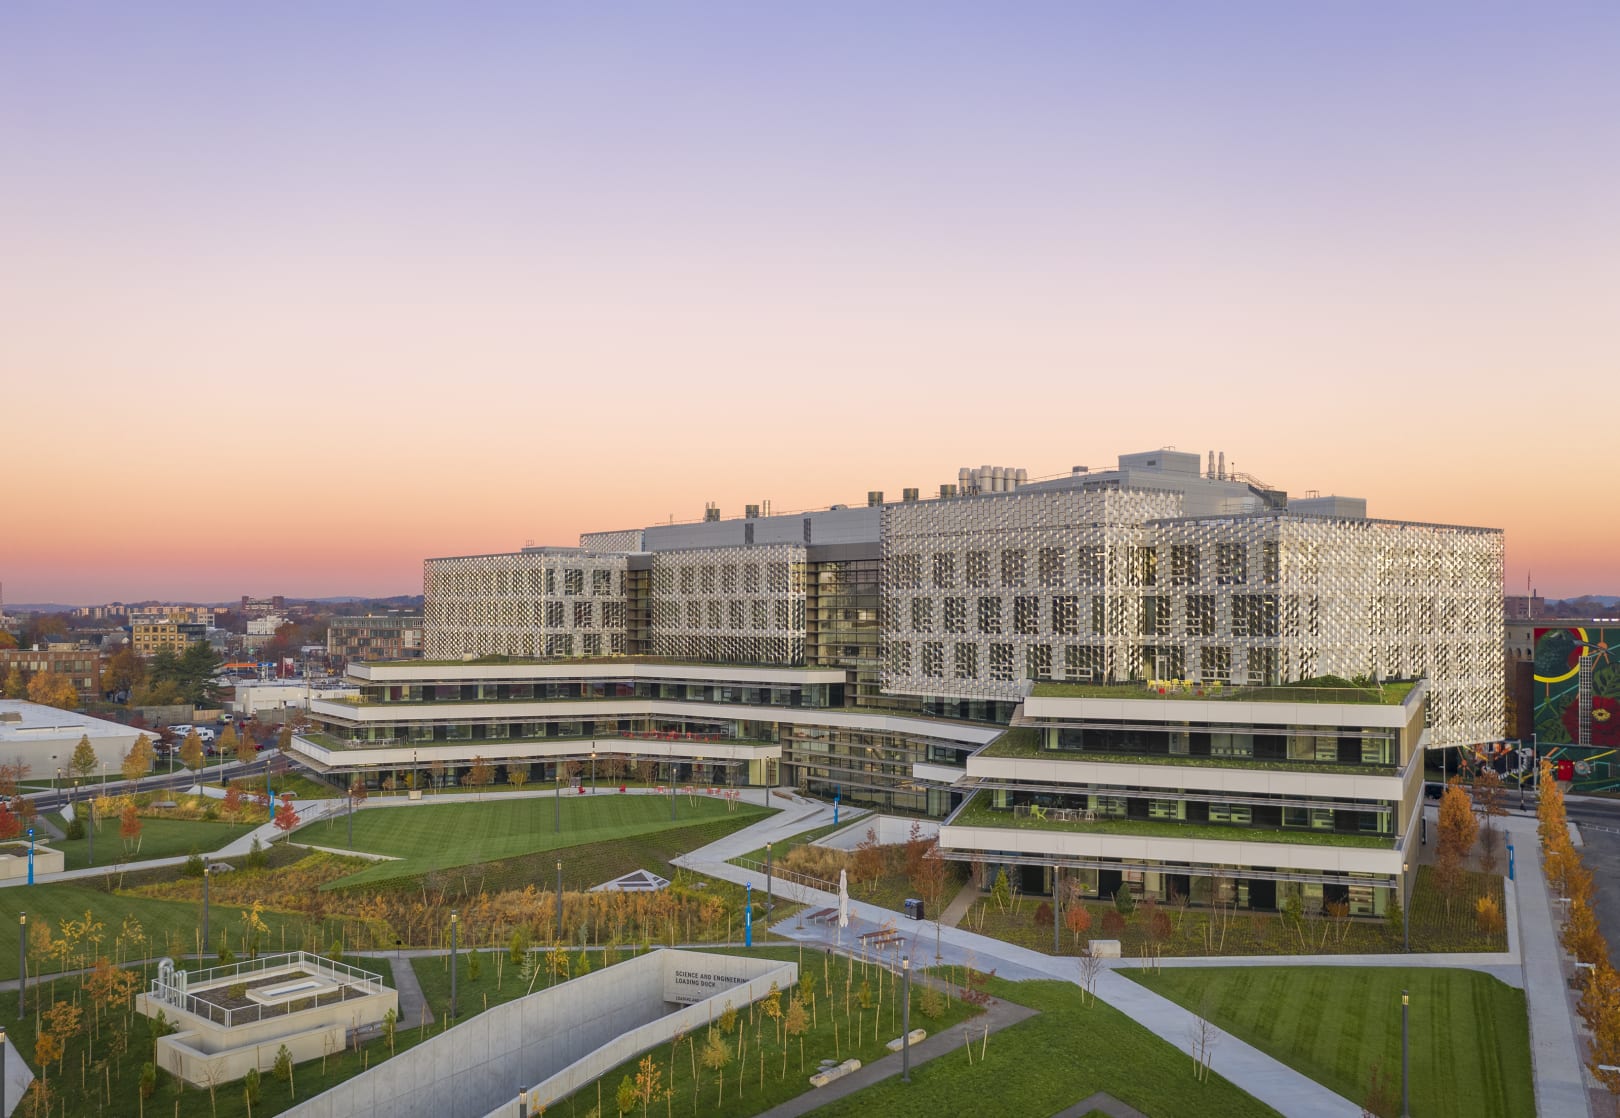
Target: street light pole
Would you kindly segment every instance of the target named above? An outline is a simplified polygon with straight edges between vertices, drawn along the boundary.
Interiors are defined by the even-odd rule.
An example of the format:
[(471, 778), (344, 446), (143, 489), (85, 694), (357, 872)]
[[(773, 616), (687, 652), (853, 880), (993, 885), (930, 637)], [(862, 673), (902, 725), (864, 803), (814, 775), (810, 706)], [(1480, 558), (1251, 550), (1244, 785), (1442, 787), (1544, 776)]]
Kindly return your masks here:
[(1410, 1118), (1409, 1099), (1408, 1019), (1408, 992), (1403, 989), (1401, 1000), (1402, 1016), (1402, 1118)]
[(596, 790), (596, 752), (593, 748), (590, 755), (591, 759), (591, 777), (592, 789), (593, 795)]
[(451, 982), (449, 1016), (453, 1021), (457, 1015), (458, 945), (458, 912), (453, 909), (450, 915), (451, 927), (451, 968), (450, 972)]
[(209, 943), (209, 864), (206, 858), (203, 865), (203, 893), (202, 936), (202, 946), (204, 955), (208, 953)]
[(767, 840), (766, 847), (767, 893), (767, 903), (766, 912), (768, 921), (770, 912), (774, 905), (773, 869), (772, 852), (772, 842)]
[(561, 774), (559, 770), (555, 791), (555, 829), (556, 833), (560, 834), (560, 808)]
[[(18, 1021), (24, 1020), (27, 971), (26, 962), (27, 936), (26, 912), (20, 912), (19, 917), (19, 972), (18, 995)], [(3, 1081), (3, 1074), (0, 1074), (0, 1081)], [(3, 1107), (0, 1107), (0, 1113), (4, 1113)]]
[(1410, 915), (1407, 911), (1409, 896), (1407, 885), (1410, 868), (1409, 863), (1403, 861), (1403, 873), (1401, 884), (1403, 927), (1403, 942), (1406, 953), (1410, 953), (1410, 942), (1409, 935)]
[(902, 1083), (910, 1084), (909, 1068), (910, 1064), (909, 1051), (909, 1032), (910, 973), (909, 954), (901, 959), (903, 981), (902, 1004)]
[(563, 920), (563, 888), (562, 863), (560, 859), (556, 862), (557, 878), (556, 907), (557, 938), (558, 944), (562, 942), (564, 929)]

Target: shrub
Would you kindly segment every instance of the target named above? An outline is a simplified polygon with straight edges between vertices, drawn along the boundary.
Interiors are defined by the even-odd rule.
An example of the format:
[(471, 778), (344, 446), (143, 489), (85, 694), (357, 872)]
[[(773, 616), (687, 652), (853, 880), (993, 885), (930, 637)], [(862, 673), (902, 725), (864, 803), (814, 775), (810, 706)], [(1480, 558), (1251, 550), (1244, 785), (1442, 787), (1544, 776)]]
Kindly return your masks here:
[(1054, 921), (1054, 912), (1050, 903), (1043, 901), (1035, 909), (1032, 918), (1032, 922), (1036, 928), (1049, 927)]
[(938, 1019), (944, 1012), (946, 1007), (944, 998), (940, 991), (931, 986), (924, 986), (921, 992), (919, 1008), (922, 1014), (931, 1019)]
[(246, 997), (247, 991), (246, 983), (242, 982), (230, 984), (227, 989), (228, 996), (234, 999), (240, 999)]
[(201, 878), (205, 873), (205, 864), (203, 858), (197, 850), (193, 848), (182, 868), (181, 872), (184, 877)]
[(267, 863), (267, 856), (259, 839), (255, 834), (252, 840), (250, 850), (245, 860), (247, 868), (254, 869), (263, 869)]
[(1111, 910), (1104, 912), (1101, 923), (1101, 928), (1106, 938), (1118, 938), (1125, 929), (1125, 918), (1117, 911)]
[(222, 945), (218, 954), (218, 963), (222, 966), (229, 965), (235, 962), (236, 958), (233, 951), (227, 946)]
[(248, 1070), (243, 1080), (245, 1100), (250, 1107), (259, 1101), (261, 1086), (261, 1078), (259, 1070), (255, 1067)]
[(1505, 929), (1505, 919), (1494, 897), (1486, 894), (1476, 898), (1476, 921), (1480, 931), (1488, 935), (1494, 935)]
[(1116, 911), (1123, 917), (1129, 917), (1135, 910), (1135, 900), (1129, 884), (1122, 884), (1115, 894), (1114, 901)]
[(206, 821), (214, 821), (218, 820), (220, 814), (218, 806), (211, 804), (203, 810), (203, 819)]
[(139, 1080), (139, 1092), (142, 1099), (151, 1098), (155, 1092), (157, 1084), (157, 1071), (154, 1063), (147, 1062), (142, 1065)]
[(521, 966), (530, 946), (530, 940), (526, 929), (521, 927), (513, 931), (509, 944), (509, 960), (513, 966)]
[(85, 836), (85, 829), (82, 820), (76, 815), (67, 825), (65, 833), (67, 838), (71, 840), (83, 839)]
[(469, 953), (468, 960), (468, 978), (475, 981), (479, 979), (481, 972), (481, 960), (482, 952), (474, 951)]

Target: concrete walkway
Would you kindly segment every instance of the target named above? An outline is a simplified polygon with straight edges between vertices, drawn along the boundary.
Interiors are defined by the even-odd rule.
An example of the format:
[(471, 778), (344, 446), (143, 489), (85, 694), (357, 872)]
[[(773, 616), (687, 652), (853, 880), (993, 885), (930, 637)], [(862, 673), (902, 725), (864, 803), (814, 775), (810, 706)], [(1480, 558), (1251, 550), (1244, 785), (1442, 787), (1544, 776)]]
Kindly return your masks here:
[(1082, 1118), (1094, 1112), (1101, 1112), (1113, 1118), (1148, 1118), (1143, 1113), (1104, 1092), (1097, 1092), (1058, 1114), (1053, 1118)]
[(949, 903), (942, 914), (937, 914), (935, 918), (946, 926), (957, 927), (975, 902), (985, 895), (979, 887), (969, 880)]
[(394, 982), (398, 994), (399, 1028), (411, 1028), (433, 1024), (435, 1019), (416, 976), (411, 959), (398, 955), (378, 954), (391, 960)]
[[(963, 1050), (968, 1036), (974, 1044), (980, 1043), (987, 1028), (991, 1036), (1006, 1028), (1037, 1015), (1038, 1010), (998, 1000), (981, 1014), (964, 1022), (960, 1026), (932, 1035), (911, 1046), (910, 1059), (913, 1068), (934, 1059), (957, 1053), (960, 1058), (967, 1059)], [(756, 1118), (798, 1118), (822, 1106), (884, 1080), (899, 1076), (902, 1070), (902, 1054), (895, 1053), (883, 1057), (821, 1088), (813, 1088), (760, 1114)]]

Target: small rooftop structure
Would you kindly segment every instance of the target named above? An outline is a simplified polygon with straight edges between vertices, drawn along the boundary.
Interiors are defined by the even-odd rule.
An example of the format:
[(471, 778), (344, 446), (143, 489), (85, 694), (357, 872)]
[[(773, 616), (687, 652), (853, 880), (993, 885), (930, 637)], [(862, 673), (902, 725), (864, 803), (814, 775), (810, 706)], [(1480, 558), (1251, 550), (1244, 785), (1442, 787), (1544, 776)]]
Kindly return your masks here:
[(670, 881), (643, 869), (637, 869), (620, 877), (591, 888), (590, 892), (647, 892), (658, 891), (668, 888)]

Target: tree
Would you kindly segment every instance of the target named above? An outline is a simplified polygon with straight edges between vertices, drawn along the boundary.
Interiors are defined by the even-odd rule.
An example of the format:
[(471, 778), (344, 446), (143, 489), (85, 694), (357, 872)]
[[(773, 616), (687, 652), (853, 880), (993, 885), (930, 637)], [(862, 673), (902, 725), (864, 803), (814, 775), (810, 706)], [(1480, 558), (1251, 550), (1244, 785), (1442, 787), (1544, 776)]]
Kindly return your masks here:
[(22, 835), (24, 828), (23, 822), (6, 804), (0, 803), (0, 842), (16, 840)]
[(368, 799), (368, 791), (364, 779), (357, 774), (352, 780), (347, 793), (352, 808), (357, 809)]
[(1469, 796), (1459, 778), (1454, 777), (1449, 783), (1442, 797), (1439, 811), (1438, 840), (1435, 866), (1437, 881), (1445, 898), (1448, 917), (1452, 900), (1460, 887), (1462, 879), (1462, 861), (1475, 842), (1478, 826)]
[[(796, 995), (789, 1003), (783, 1019), (783, 1029), (787, 1038), (798, 1038), (801, 1058), (801, 1073), (804, 1067), (803, 1050), (803, 1038), (810, 1026), (810, 1019), (804, 1004)], [(784, 1068), (786, 1057), (786, 1045), (784, 1045)]]
[(125, 645), (107, 659), (100, 672), (100, 688), (103, 694), (109, 696), (132, 692), (144, 679), (145, 672), (143, 664), (130, 645)]
[(0, 629), (0, 650), (6, 650), (18, 648), (16, 639), (8, 630)]
[(155, 756), (150, 738), (146, 734), (141, 734), (123, 758), (121, 766), (122, 775), (126, 780), (134, 781), (151, 773)]
[(180, 756), (183, 765), (189, 770), (196, 771), (202, 769), (205, 759), (203, 745), (199, 736), (193, 731), (188, 732), (181, 745)]
[(76, 689), (68, 678), (49, 669), (35, 673), (28, 681), (26, 694), (29, 701), (64, 709), (75, 709), (79, 703), (79, 697)]
[(718, 1078), (717, 1104), (723, 1103), (723, 1071), (731, 1059), (731, 1048), (719, 1031), (711, 1027), (708, 1034), (708, 1038), (701, 1054), (701, 1062), (704, 1067), (716, 1073)]
[(1588, 1068), (1611, 1094), (1620, 1094), (1620, 1073), (1602, 1069), (1620, 1066), (1620, 978), (1609, 964), (1606, 957), (1600, 956), (1588, 971), (1577, 1011), (1591, 1033)]
[(83, 735), (75, 747), (69, 759), (69, 770), (81, 778), (89, 778), (95, 771), (98, 764), (97, 754), (87, 735)]
[(1130, 885), (1126, 883), (1122, 883), (1116, 893), (1114, 899), (1115, 908), (1119, 915), (1128, 919), (1135, 910), (1135, 901)]
[[(249, 766), (255, 762), (258, 752), (258, 748), (254, 738), (251, 723), (244, 726), (241, 734), (236, 740), (233, 752), (236, 761), (243, 766)], [(222, 737), (222, 749), (225, 741)]]
[(295, 1097), (295, 1093), (292, 1056), (286, 1045), (282, 1043), (275, 1054), (272, 1072), (275, 1077), (284, 1081), (288, 1084), (290, 1097)]
[(1092, 918), (1090, 912), (1083, 904), (1071, 903), (1064, 913), (1065, 926), (1074, 936), (1077, 947), (1081, 936), (1088, 934), (1092, 925)]
[(659, 1097), (662, 1078), (662, 1070), (652, 1055), (648, 1054), (640, 1060), (634, 1082), (635, 1097), (642, 1105), (644, 1118), (652, 1101)]
[(1571, 903), (1561, 938), (1564, 946), (1582, 963), (1593, 964), (1607, 958), (1607, 946), (1598, 928), (1595, 915), (1584, 899), (1573, 899)]
[(1537, 809), (1538, 833), (1544, 849), (1550, 849), (1559, 835), (1568, 840), (1568, 828), (1563, 793), (1556, 780), (1554, 769), (1550, 761), (1543, 759), (1540, 763), (1537, 783), (1538, 791)]
[(525, 764), (509, 763), (507, 767), (507, 782), (515, 788), (521, 788), (529, 780), (529, 766)]
[(134, 802), (130, 800), (125, 805), (120, 815), (120, 837), (126, 853), (132, 855), (139, 853), (143, 825)]
[(283, 724), (279, 730), (277, 736), (277, 747), (279, 751), (286, 753), (290, 752), (293, 735), (292, 727), (288, 724)]
[(481, 756), (475, 756), (465, 778), (465, 782), (480, 790), (480, 797), (483, 788), (492, 783), (494, 775), (494, 766)]
[(273, 821), (274, 825), (286, 836), (299, 825), (300, 819), (290, 800), (282, 798), (278, 803)]
[(18, 666), (13, 665), (6, 676), (4, 686), (4, 697), (8, 699), (20, 700), (28, 698), (27, 683), (23, 674)]
[(241, 741), (233, 726), (227, 725), (220, 735), (216, 747), (220, 756), (234, 756)]
[(19, 760), (14, 763), (0, 764), (0, 798), (10, 799), (17, 794), (19, 782), (28, 776), (30, 770), (29, 766)]

